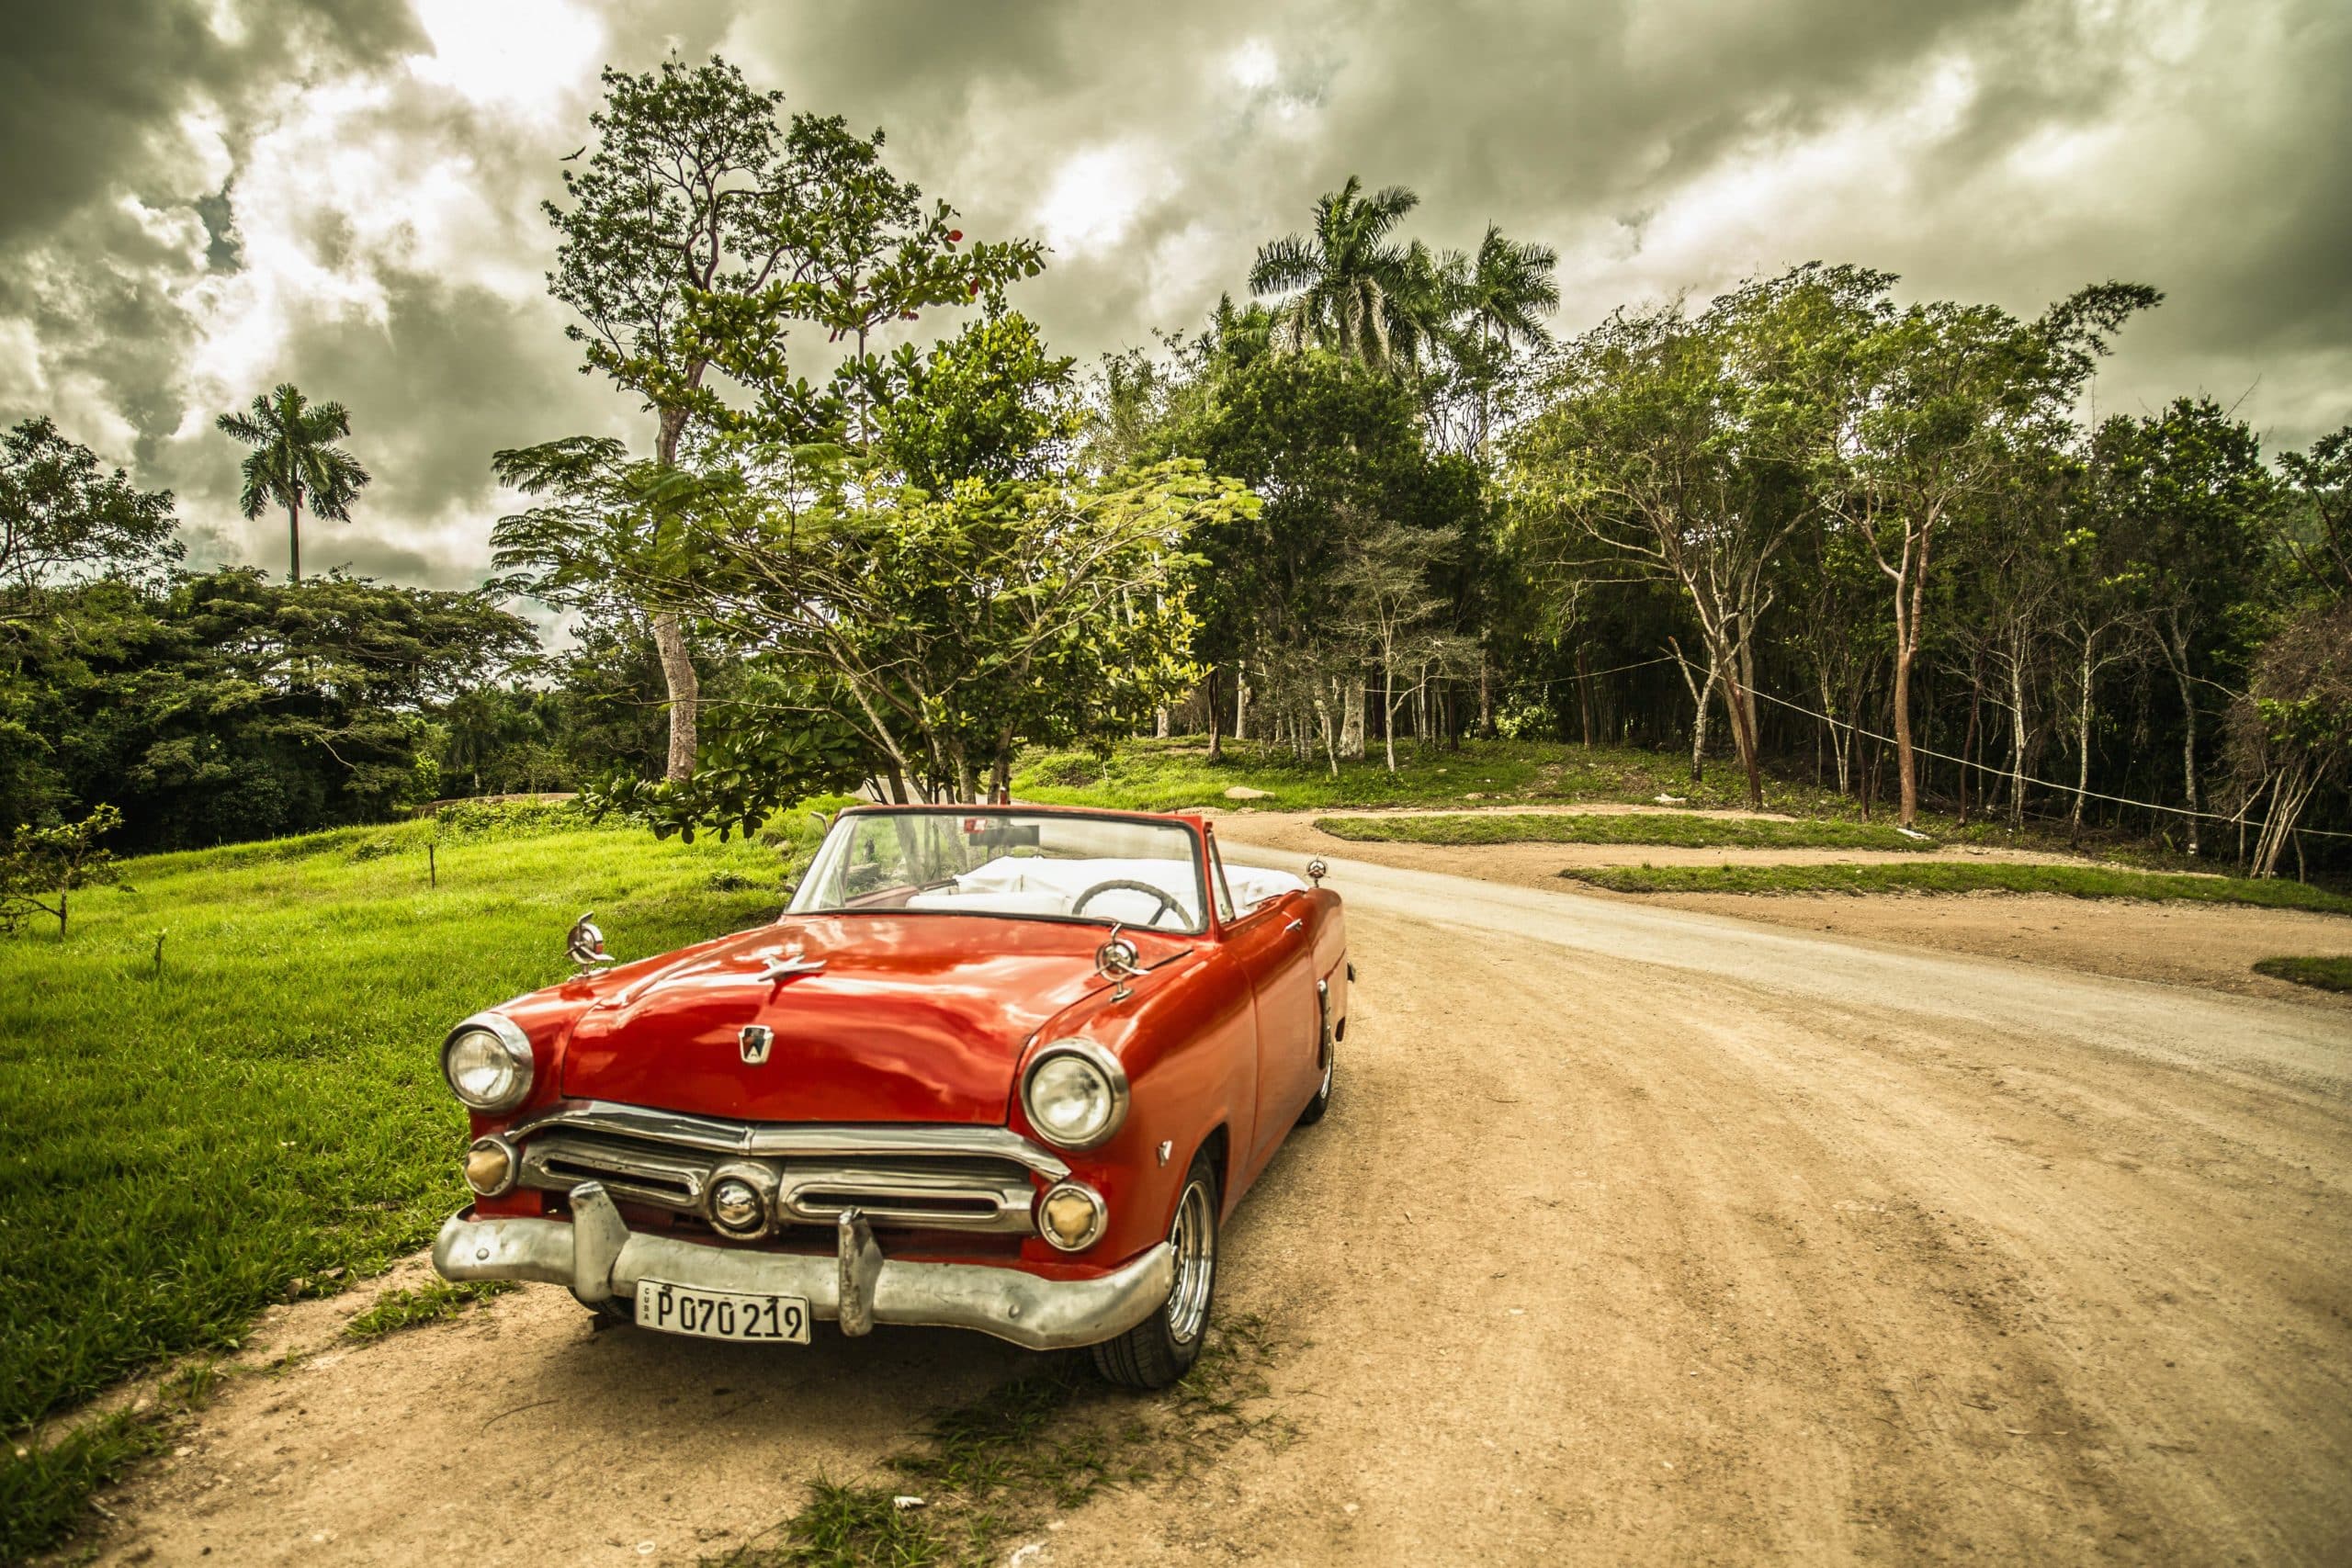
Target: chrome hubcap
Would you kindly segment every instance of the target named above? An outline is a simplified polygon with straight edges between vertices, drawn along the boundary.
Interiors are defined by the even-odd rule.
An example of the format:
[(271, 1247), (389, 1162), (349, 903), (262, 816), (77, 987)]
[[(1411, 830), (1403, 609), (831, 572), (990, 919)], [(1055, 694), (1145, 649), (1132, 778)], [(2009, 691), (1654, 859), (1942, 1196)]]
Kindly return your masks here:
[(1176, 1254), (1174, 1284), (1166, 1308), (1170, 1337), (1181, 1344), (1190, 1343), (1200, 1335), (1207, 1316), (1215, 1268), (1215, 1214), (1208, 1187), (1197, 1180), (1188, 1186), (1180, 1202), (1169, 1239)]

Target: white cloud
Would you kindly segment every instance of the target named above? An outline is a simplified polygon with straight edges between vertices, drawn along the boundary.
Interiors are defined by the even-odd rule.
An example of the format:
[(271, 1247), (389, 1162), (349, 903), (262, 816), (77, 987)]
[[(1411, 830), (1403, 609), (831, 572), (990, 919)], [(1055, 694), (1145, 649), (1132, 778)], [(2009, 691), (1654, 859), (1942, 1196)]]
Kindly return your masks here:
[(1073, 153), (1061, 162), (1034, 215), (1047, 243), (1060, 253), (1080, 254), (1107, 249), (1121, 243), (1147, 206), (1172, 193), (1172, 172), (1139, 142), (1126, 141), (1091, 147)]
[(607, 43), (600, 19), (564, 0), (412, 0), (413, 10), (434, 46), (433, 54), (412, 56), (408, 67), (419, 80), (452, 88), (474, 105), (492, 106), (537, 118), (546, 118), (567, 104), (583, 79), (592, 79)]

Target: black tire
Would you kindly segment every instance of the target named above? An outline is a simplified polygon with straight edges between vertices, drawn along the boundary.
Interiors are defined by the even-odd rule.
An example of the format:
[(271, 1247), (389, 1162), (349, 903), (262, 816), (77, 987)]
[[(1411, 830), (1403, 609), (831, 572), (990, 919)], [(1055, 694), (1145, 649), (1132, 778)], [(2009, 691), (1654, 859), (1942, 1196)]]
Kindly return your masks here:
[(1118, 1337), (1091, 1348), (1097, 1372), (1114, 1385), (1143, 1391), (1164, 1389), (1182, 1379), (1198, 1359), (1214, 1303), (1219, 1203), (1217, 1178), (1204, 1150), (1192, 1163), (1178, 1201), (1169, 1237), (1179, 1252), (1177, 1276), (1167, 1303)]
[(616, 1295), (596, 1303), (582, 1303), (594, 1316), (593, 1331), (601, 1332), (612, 1327), (637, 1327), (636, 1302), (633, 1295), (624, 1296)]
[(1329, 1108), (1334, 1088), (1336, 1056), (1336, 1043), (1324, 1045), (1324, 1072), (1317, 1092), (1297, 1117), (1297, 1125), (1311, 1125), (1322, 1120)]

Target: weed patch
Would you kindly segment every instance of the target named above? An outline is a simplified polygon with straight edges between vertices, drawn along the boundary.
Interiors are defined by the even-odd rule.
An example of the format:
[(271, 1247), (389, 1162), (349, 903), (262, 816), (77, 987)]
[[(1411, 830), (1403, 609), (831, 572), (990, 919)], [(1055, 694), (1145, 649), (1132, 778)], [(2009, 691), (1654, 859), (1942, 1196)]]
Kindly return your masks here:
[(1080, 1354), (1063, 1356), (1043, 1372), (1001, 1385), (976, 1401), (933, 1418), (921, 1445), (886, 1460), (890, 1481), (867, 1484), (819, 1478), (805, 1506), (770, 1531), (776, 1543), (755, 1542), (708, 1562), (708, 1568), (900, 1568), (1001, 1562), (1009, 1542), (1110, 1487), (1181, 1477), (1244, 1437), (1286, 1441), (1293, 1429), (1279, 1418), (1250, 1416), (1247, 1404), (1267, 1389), (1263, 1373), (1277, 1348), (1262, 1320), (1245, 1316), (1214, 1325), (1194, 1371), (1173, 1389), (1151, 1396), (1122, 1393), (1100, 1383)]
[(2056, 894), (2076, 897), (2210, 902), (2352, 915), (2352, 897), (2294, 881), (2136, 872), (2108, 867), (2011, 863), (1936, 864), (1652, 866), (1567, 869), (1561, 876), (1613, 891), (1635, 893), (1827, 894), (1914, 893), (1944, 895), (1990, 892)]
[(1558, 842), (1759, 848), (1818, 848), (1908, 852), (1935, 849), (1934, 840), (1910, 837), (1889, 826), (1834, 820), (1786, 821), (1660, 812), (1626, 814), (1510, 814), (1411, 817), (1326, 818), (1316, 820), (1316, 829), (1346, 840), (1461, 845)]
[(2315, 988), (2335, 992), (2352, 992), (2352, 957), (2281, 956), (2260, 959), (2251, 966), (2256, 973)]
[(512, 1282), (490, 1280), (452, 1282), (436, 1279), (418, 1287), (384, 1292), (369, 1307), (354, 1316), (344, 1327), (346, 1337), (367, 1341), (457, 1315), (479, 1303), (517, 1288)]

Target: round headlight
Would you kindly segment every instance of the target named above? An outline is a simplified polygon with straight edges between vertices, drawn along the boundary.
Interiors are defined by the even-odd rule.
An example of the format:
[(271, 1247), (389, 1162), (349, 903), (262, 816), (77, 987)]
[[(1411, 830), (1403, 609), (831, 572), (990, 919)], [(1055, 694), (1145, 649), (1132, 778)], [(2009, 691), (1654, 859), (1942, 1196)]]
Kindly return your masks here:
[(1116, 1057), (1090, 1041), (1069, 1040), (1050, 1044), (1034, 1060), (1024, 1081), (1023, 1106), (1030, 1123), (1041, 1137), (1063, 1148), (1088, 1149), (1108, 1139), (1123, 1122), (1128, 1103), (1128, 1084)]
[(528, 1039), (513, 1021), (491, 1013), (467, 1020), (444, 1042), (443, 1069), (453, 1092), (463, 1103), (477, 1111), (495, 1112), (514, 1109), (528, 1095), (533, 1080), (533, 1055)]

